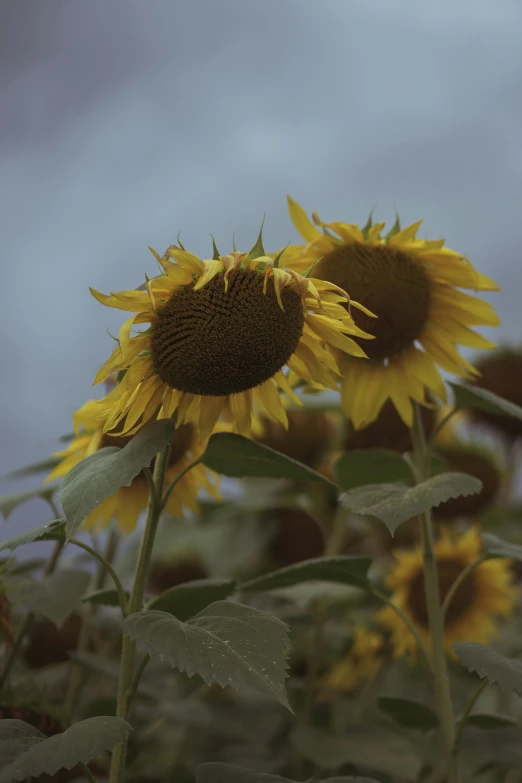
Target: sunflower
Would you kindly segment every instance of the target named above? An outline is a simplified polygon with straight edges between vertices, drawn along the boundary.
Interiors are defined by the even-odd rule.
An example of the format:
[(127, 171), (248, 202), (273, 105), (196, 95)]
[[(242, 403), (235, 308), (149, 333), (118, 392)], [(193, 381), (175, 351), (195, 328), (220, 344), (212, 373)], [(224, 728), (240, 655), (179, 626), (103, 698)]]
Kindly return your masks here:
[[(106, 446), (124, 447), (133, 436), (109, 436), (104, 433), (104, 419), (99, 410), (103, 407), (98, 400), (90, 400), (73, 414), (75, 437), (64, 450), (55, 453), (61, 460), (48, 477), (47, 481), (64, 476), (84, 458)], [(123, 486), (112, 496), (104, 500), (86, 518), (83, 524), (88, 529), (107, 526), (112, 519), (116, 519), (123, 533), (130, 533), (135, 529), (139, 516), (148, 505), (149, 489), (145, 476), (140, 472), (129, 486)], [(179, 482), (166, 504), (166, 511), (176, 517), (182, 517), (185, 509), (198, 511), (197, 495), (201, 487), (218, 500), (218, 476), (200, 464), (191, 469)], [(185, 424), (176, 429), (173, 434), (166, 477), (167, 484), (202, 453), (204, 446), (197, 438), (193, 424)]]
[(279, 422), (275, 422), (265, 416), (254, 416), (252, 423), (252, 437), (261, 443), (281, 453), (310, 467), (315, 468), (320, 464), (336, 440), (339, 424), (337, 416), (332, 411), (309, 407), (304, 409), (286, 408), (288, 423), (286, 428)]
[(380, 633), (362, 626), (356, 629), (352, 646), (346, 655), (339, 661), (332, 668), (321, 680), (322, 691), (352, 691), (365, 681), (373, 679), (381, 669), (385, 662), (387, 645), (385, 637)]
[(371, 216), (364, 228), (340, 222), (323, 223), (314, 212), (314, 225), (300, 206), (289, 198), (289, 209), (292, 222), (308, 244), (288, 249), (289, 265), (298, 272), (314, 263), (313, 273), (316, 278), (328, 280), (346, 290), (378, 316), (375, 320), (362, 312), (353, 312), (355, 323), (376, 338), (364, 346), (370, 361), (361, 362), (358, 357), (346, 357), (341, 361), (343, 406), (356, 431), (374, 421), (386, 400), (391, 400), (405, 424), (411, 428), (413, 421), (412, 401), (428, 405), (427, 393), (431, 392), (445, 401), (445, 387), (437, 367), (468, 379), (477, 376), (477, 371), (458, 352), (456, 344), (477, 348), (490, 348), (494, 345), (468, 327), (476, 325), (499, 325), (499, 320), (490, 304), (456, 289), (499, 290), (493, 281), (476, 272), (470, 262), (459, 253), (444, 247), (444, 240), (429, 241), (415, 238), (422, 220), (401, 230), (398, 217), (392, 229), (383, 235), (384, 223), (373, 224)]
[[(514, 585), (510, 561), (505, 559), (490, 559), (474, 568), (458, 588), (446, 612), (444, 633), (446, 650), (450, 653), (453, 643), (460, 641), (490, 643), (497, 633), (496, 619), (508, 616), (515, 610), (520, 593)], [(409, 617), (423, 640), (430, 645), (429, 625), (424, 586), (423, 555), (420, 546), (412, 550), (395, 551), (396, 564), (387, 578), (387, 586), (392, 590), (391, 601)], [(435, 546), (440, 596), (442, 603), (455, 581), (467, 567), (481, 556), (482, 548), (479, 530), (472, 526), (464, 535), (456, 535), (448, 529), (443, 529)], [(392, 608), (388, 606), (376, 613), (376, 620), (391, 633), (391, 642), (396, 657), (415, 654), (417, 650), (416, 640)]]
[[(481, 375), (473, 382), (478, 386), (491, 392), (517, 405), (522, 407), (522, 349), (503, 347), (476, 363)], [(522, 421), (513, 417), (493, 414), (479, 409), (468, 410), (469, 418), (479, 423), (486, 425), (506, 438), (511, 442), (516, 440), (522, 436)]]
[[(279, 260), (266, 257), (259, 241), (249, 254), (235, 251), (230, 255), (201, 260), (178, 246), (170, 246), (162, 258), (153, 251), (163, 273), (147, 282), (146, 290), (133, 290), (105, 295), (91, 289), (96, 299), (105, 305), (136, 313), (121, 327), (118, 346), (97, 374), (94, 384), (102, 382), (114, 371), (120, 371), (121, 382), (104, 398), (108, 416), (104, 428), (107, 432), (117, 427), (122, 434), (132, 434), (155, 415), (170, 417), (177, 411), (177, 424), (194, 423), (202, 440), (210, 435), (221, 414), (231, 422), (236, 431), (246, 435), (250, 432), (252, 412), (257, 408), (269, 418), (287, 425), (287, 416), (278, 390), (283, 391), (300, 405), (282, 369), (288, 367), (305, 381), (335, 390), (339, 370), (330, 350), (331, 346), (361, 358), (366, 355), (359, 343), (347, 336), (370, 337), (355, 324), (345, 307), (349, 300), (348, 295), (336, 285), (322, 280), (316, 280), (278, 266)], [(132, 326), (146, 322), (151, 324), (146, 331), (131, 337)], [(351, 307), (359, 307), (369, 317), (369, 311), (352, 300)]]

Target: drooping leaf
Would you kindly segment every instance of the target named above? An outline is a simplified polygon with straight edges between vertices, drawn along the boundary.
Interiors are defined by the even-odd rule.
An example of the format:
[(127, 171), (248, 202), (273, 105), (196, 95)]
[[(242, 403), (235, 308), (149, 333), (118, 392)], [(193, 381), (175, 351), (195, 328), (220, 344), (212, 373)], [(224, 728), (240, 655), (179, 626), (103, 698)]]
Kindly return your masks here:
[(471, 671), (476, 672), (481, 678), (485, 678), (492, 684), (497, 683), (503, 690), (513, 692), (522, 698), (522, 660), (506, 657), (489, 647), (478, 643), (466, 642), (460, 642), (452, 645), (460, 661)]
[(453, 389), (455, 397), (455, 405), (457, 409), (467, 409), (472, 408), (499, 415), (507, 415), (517, 419), (522, 420), (522, 407), (500, 397), (492, 392), (477, 386), (466, 385), (453, 382), (449, 384)]
[(392, 770), (394, 775), (404, 783), (417, 780), (421, 765), (421, 761), (414, 751), (413, 746), (400, 736), (376, 728), (371, 731), (361, 730), (353, 730), (343, 735), (333, 735), (312, 727), (301, 726), (295, 729), (291, 736), (292, 743), (301, 755), (323, 769), (334, 769), (345, 764), (351, 764), (380, 773), (387, 774)]
[(480, 713), (475, 713), (468, 716), (466, 723), (484, 730), (495, 730), (518, 725), (516, 720), (512, 716), (500, 714)]
[(131, 615), (125, 619), (122, 626), (124, 634), (136, 641), (139, 648), (151, 655), (167, 660), (173, 666), (187, 673), (189, 677), (197, 673), (209, 684), (215, 682), (224, 687), (228, 685), (239, 690), (255, 689), (271, 696), (289, 709), (284, 683), (286, 676), (286, 651), (288, 643), (287, 626), (278, 619), (256, 609), (240, 604), (219, 600), (205, 609), (187, 622), (182, 622), (170, 614), (158, 611), (144, 611)]
[(367, 586), (367, 573), (371, 562), (370, 558), (354, 556), (333, 556), (304, 561), (286, 567), (248, 581), (240, 586), (241, 591), (261, 591), (270, 590), (292, 586), (305, 581), (316, 580), (339, 583), (363, 588)]
[(24, 478), (42, 473), (50, 472), (60, 461), (60, 458), (51, 456), (39, 461), (35, 462), (14, 470), (2, 477), (2, 479), (8, 480)]
[(26, 587), (21, 597), (21, 601), (30, 611), (42, 614), (60, 627), (75, 608), (85, 592), (92, 578), (88, 572), (69, 569), (61, 569)]
[(245, 477), (257, 477), (321, 482), (333, 487), (337, 486), (316, 471), (268, 447), (240, 435), (229, 433), (215, 433), (210, 439), (202, 460), (205, 465), (217, 472), (230, 477), (240, 478)]
[(45, 735), (33, 726), (20, 720), (10, 719), (4, 719), (0, 721), (0, 773), (6, 765), (16, 759), (28, 750), (34, 745), (45, 739)]
[[(196, 783), (294, 783), (292, 780), (268, 773), (261, 772), (258, 770), (245, 768), (220, 762), (208, 762), (196, 766)], [(309, 783), (377, 783), (376, 781), (366, 777), (361, 777), (343, 776), (320, 781), (318, 780), (310, 780)]]
[(202, 579), (181, 584), (173, 587), (158, 596), (149, 603), (148, 608), (169, 613), (184, 622), (203, 610), (212, 603), (225, 599), (235, 591), (235, 584), (232, 580), (220, 579)]
[(347, 492), (342, 498), (343, 505), (350, 510), (362, 515), (374, 516), (383, 521), (392, 535), (400, 524), (425, 511), (451, 498), (478, 493), (482, 487), (482, 482), (476, 478), (462, 473), (451, 472), (434, 476), (412, 487), (396, 484), (380, 484), (361, 487)]
[(481, 537), (484, 548), (488, 555), (492, 557), (501, 557), (510, 558), (522, 562), (522, 546), (512, 543), (503, 540), (491, 533), (482, 533)]
[[(116, 589), (104, 588), (89, 592), (83, 595), (82, 600), (81, 598), (82, 603), (91, 603), (97, 605), (113, 606), (118, 607), (120, 606), (118, 593)], [(130, 594), (126, 592), (127, 597), (128, 599)]]
[(13, 551), (20, 546), (26, 544), (36, 541), (49, 540), (65, 540), (65, 519), (57, 519), (40, 526), (31, 529), (19, 535), (0, 543), (0, 551), (8, 550)]
[(401, 725), (421, 731), (428, 731), (435, 728), (440, 724), (437, 716), (431, 709), (421, 702), (403, 698), (395, 697), (380, 697), (377, 702), (380, 709)]
[(11, 493), (0, 497), (0, 512), (6, 521), (7, 521), (11, 513), (22, 504), (36, 498), (51, 499), (57, 488), (57, 484), (43, 486), (18, 493)]
[(139, 431), (124, 448), (109, 447), (101, 449), (74, 466), (64, 478), (60, 489), (59, 496), (67, 521), (67, 541), (71, 538), (87, 515), (97, 507), (103, 500), (115, 494), (120, 487), (129, 485), (144, 467), (149, 466), (154, 456), (170, 442), (174, 424), (170, 418), (152, 422)]
[(345, 453), (335, 464), (335, 474), (338, 485), (346, 491), (369, 484), (386, 483), (401, 481), (411, 484), (413, 477), (412, 472), (406, 461), (396, 452), (384, 449), (361, 449)]
[(43, 774), (54, 775), (59, 769), (71, 769), (79, 763), (85, 764), (105, 751), (110, 751), (113, 747), (126, 739), (132, 730), (130, 725), (120, 718), (105, 716), (90, 718), (75, 724), (64, 732), (48, 738), (39, 732), (39, 737), (32, 727), (22, 721), (14, 720), (4, 720), (0, 722), (0, 741), (8, 741), (11, 732), (15, 742), (20, 744), (20, 738), (24, 735), (29, 746), (25, 751), (21, 745), (17, 743), (17, 750), (21, 751), (16, 757), (12, 757), (7, 764), (0, 766), (0, 783), (9, 783), (39, 776)]

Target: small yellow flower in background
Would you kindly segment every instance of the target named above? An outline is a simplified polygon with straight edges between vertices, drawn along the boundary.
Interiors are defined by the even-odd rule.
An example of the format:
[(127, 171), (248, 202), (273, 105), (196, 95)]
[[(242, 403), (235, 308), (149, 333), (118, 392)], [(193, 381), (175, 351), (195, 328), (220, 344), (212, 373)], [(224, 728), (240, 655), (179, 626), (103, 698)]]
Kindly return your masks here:
[[(64, 450), (54, 454), (62, 459), (45, 481), (65, 476), (81, 460), (102, 448), (109, 446), (124, 447), (133, 436), (108, 436), (103, 432), (105, 420), (99, 411), (103, 408), (98, 400), (90, 400), (72, 415), (76, 436)], [(115, 518), (122, 533), (129, 534), (135, 529), (139, 516), (148, 507), (149, 489), (145, 476), (140, 472), (129, 486), (123, 486), (112, 496), (105, 499), (84, 520), (83, 527), (87, 529), (104, 528)], [(195, 512), (199, 509), (197, 498), (200, 489), (204, 489), (216, 499), (220, 499), (218, 488), (219, 477), (201, 464), (191, 469), (179, 482), (166, 505), (166, 511), (177, 518), (182, 517), (186, 509)], [(202, 453), (206, 444), (199, 442), (193, 425), (187, 424), (175, 430), (173, 434), (166, 477), (166, 485)]]
[[(361, 338), (368, 336), (357, 327), (342, 305), (348, 302), (347, 294), (332, 283), (305, 277), (293, 270), (278, 268), (277, 262), (268, 257), (236, 252), (210, 260), (201, 260), (185, 250), (171, 245), (162, 259), (153, 251), (163, 273), (147, 282), (147, 291), (133, 290), (105, 295), (91, 289), (94, 296), (103, 304), (136, 313), (121, 327), (118, 346), (96, 376), (95, 383), (103, 382), (114, 371), (126, 371), (120, 383), (105, 399), (107, 414), (105, 432), (117, 428), (121, 434), (132, 434), (152, 418), (177, 416), (177, 424), (193, 423), (202, 439), (209, 437), (221, 414), (232, 423), (236, 431), (249, 435), (253, 411), (258, 409), (269, 418), (287, 426), (287, 416), (280, 396), (280, 389), (299, 403), (282, 369), (288, 367), (301, 379), (335, 389), (339, 371), (329, 347), (333, 346), (348, 354), (365, 357), (364, 350), (348, 334)], [(144, 332), (131, 336), (132, 326), (146, 322), (152, 325)], [(362, 307), (351, 301), (352, 308)]]
[[(453, 644), (462, 641), (489, 643), (498, 633), (497, 619), (510, 616), (516, 609), (519, 598), (519, 589), (514, 586), (510, 560), (498, 558), (488, 560), (474, 568), (458, 588), (447, 610), (444, 632), (446, 651), (451, 654)], [(392, 592), (391, 599), (411, 620), (421, 637), (429, 647), (430, 643), (428, 616), (425, 593), (422, 550), (420, 546), (411, 550), (394, 551), (396, 562), (386, 581), (387, 586)], [(435, 546), (441, 603), (445, 599), (456, 578), (482, 554), (482, 547), (479, 529), (473, 527), (461, 536), (448, 529), (443, 529)], [(376, 621), (391, 633), (391, 644), (396, 657), (416, 655), (417, 649), (416, 640), (404, 623), (391, 607), (387, 606), (375, 615)]]
[(384, 665), (386, 658), (386, 639), (382, 634), (361, 626), (356, 630), (350, 651), (321, 679), (321, 685), (324, 691), (351, 691), (366, 681), (373, 679)]
[(422, 220), (401, 230), (398, 219), (392, 229), (383, 236), (385, 224), (368, 222), (365, 227), (339, 222), (323, 223), (314, 212), (314, 225), (300, 206), (289, 197), (290, 218), (307, 244), (289, 248), (287, 258), (290, 266), (299, 271), (317, 262), (313, 270), (314, 277), (336, 283), (378, 317), (370, 318), (363, 312), (353, 312), (355, 323), (376, 338), (364, 346), (370, 361), (361, 362), (357, 357), (345, 357), (340, 367), (343, 373), (342, 400), (345, 413), (357, 430), (374, 421), (386, 400), (390, 398), (407, 427), (413, 426), (413, 400), (424, 405), (428, 391), (445, 401), (445, 387), (437, 367), (468, 379), (476, 376), (477, 372), (458, 352), (456, 345), (478, 348), (493, 348), (492, 343), (468, 327), (478, 325), (496, 326), (500, 321), (490, 304), (456, 289), (499, 290), (493, 281), (478, 273), (464, 256), (444, 246), (444, 240), (428, 241), (415, 238)]

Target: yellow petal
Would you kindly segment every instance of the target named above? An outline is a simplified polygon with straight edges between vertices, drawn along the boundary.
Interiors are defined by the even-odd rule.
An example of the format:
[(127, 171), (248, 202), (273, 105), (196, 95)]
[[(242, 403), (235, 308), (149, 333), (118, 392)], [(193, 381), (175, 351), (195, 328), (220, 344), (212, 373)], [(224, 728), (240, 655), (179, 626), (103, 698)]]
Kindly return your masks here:
[(206, 397), (201, 401), (200, 405), (198, 427), (199, 436), (201, 440), (206, 440), (212, 433), (224, 407), (226, 397), (222, 396), (220, 397)]
[(287, 196), (287, 203), (290, 217), (296, 229), (303, 238), (308, 242), (314, 241), (322, 236), (320, 232), (312, 223), (307, 216), (305, 210), (289, 196)]
[(203, 273), (194, 287), (194, 291), (201, 289), (218, 274), (224, 272), (224, 266), (221, 260), (209, 260), (207, 259), (203, 261)]
[(281, 397), (271, 378), (269, 380), (254, 389), (253, 392), (257, 400), (268, 418), (282, 424), (287, 430), (288, 426), (288, 418), (282, 402)]

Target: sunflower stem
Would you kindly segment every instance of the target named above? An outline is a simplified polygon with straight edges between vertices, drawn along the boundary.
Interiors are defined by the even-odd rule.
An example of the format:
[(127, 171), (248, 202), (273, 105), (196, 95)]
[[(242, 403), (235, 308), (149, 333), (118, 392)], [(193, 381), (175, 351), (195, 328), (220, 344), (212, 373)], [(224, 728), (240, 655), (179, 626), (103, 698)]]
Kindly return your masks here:
[[(435, 694), (437, 700), (439, 717), (445, 750), (447, 765), (447, 775), (448, 783), (459, 783), (458, 761), (453, 751), (455, 739), (455, 729), (444, 641), (444, 617), (441, 606), (437, 565), (435, 555), (431, 516), (429, 510), (420, 516), (420, 533), (423, 555), (425, 591), (431, 641), (431, 655)], [(420, 411), (420, 407), (416, 403), (414, 426), (412, 432), (412, 441), (414, 445), (414, 456), (419, 483), (429, 477), (430, 451), (426, 443)]]
[[(140, 611), (142, 607), (147, 575), (151, 559), (154, 541), (163, 505), (162, 498), (170, 450), (170, 443), (166, 449), (158, 453), (155, 463), (153, 477), (155, 492), (150, 494), (146, 521), (135, 570), (133, 585), (128, 605), (128, 613), (132, 614)], [(122, 642), (121, 662), (117, 696), (117, 705), (116, 716), (128, 721), (133, 694), (134, 669), (136, 656), (136, 643), (124, 635)], [(110, 783), (120, 783), (124, 775), (127, 750), (127, 741), (116, 746), (113, 752), (109, 779)]]

